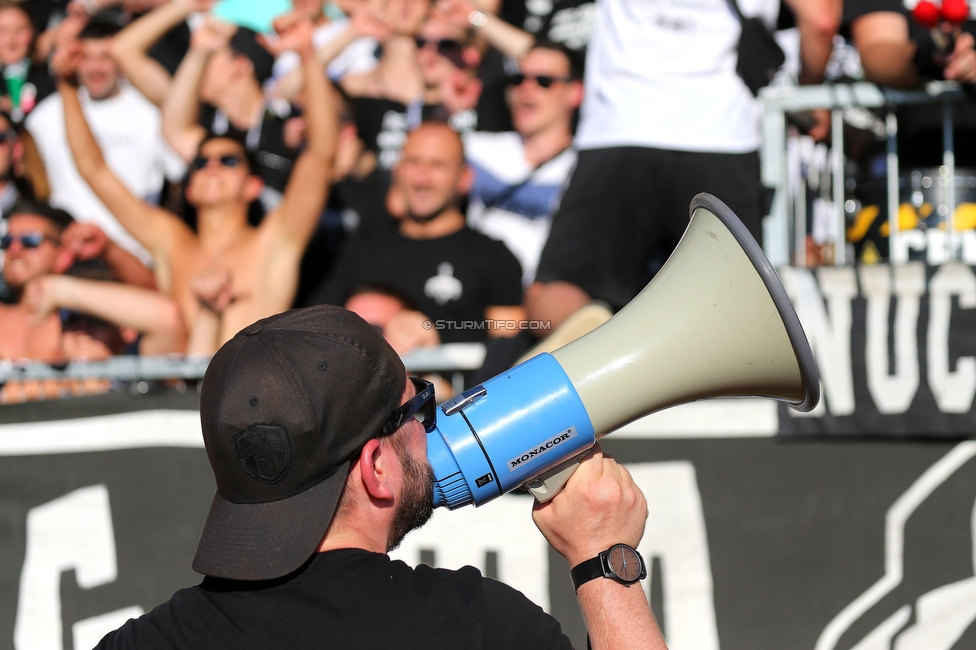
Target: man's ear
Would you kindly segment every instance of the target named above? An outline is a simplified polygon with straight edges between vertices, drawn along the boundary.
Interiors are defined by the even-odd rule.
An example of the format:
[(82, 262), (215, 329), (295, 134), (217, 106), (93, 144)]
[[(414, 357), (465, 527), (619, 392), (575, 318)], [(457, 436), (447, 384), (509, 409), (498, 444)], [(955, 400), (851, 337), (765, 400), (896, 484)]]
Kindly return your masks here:
[(464, 164), (457, 183), (456, 189), (459, 196), (467, 195), (469, 193), (474, 181), (475, 173), (473, 169), (468, 165)]
[(584, 87), (581, 81), (575, 80), (569, 83), (570, 89), (570, 107), (575, 110), (575, 109), (579, 108), (583, 100), (584, 92)]
[(391, 447), (383, 445), (379, 439), (371, 439), (364, 447), (357, 462), (365, 491), (373, 499), (384, 501), (393, 499), (394, 494), (390, 481), (390, 460), (394, 453)]

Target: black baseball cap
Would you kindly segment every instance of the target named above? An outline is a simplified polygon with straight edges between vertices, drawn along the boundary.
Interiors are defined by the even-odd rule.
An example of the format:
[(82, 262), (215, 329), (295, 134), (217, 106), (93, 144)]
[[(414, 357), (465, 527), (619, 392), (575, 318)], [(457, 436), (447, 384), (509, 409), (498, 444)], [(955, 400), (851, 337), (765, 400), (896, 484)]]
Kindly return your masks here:
[(194, 570), (205, 575), (240, 580), (266, 580), (283, 576), (300, 567), (315, 551), (334, 514), (347, 477), (351, 459), (357, 456), (366, 442), (380, 435), (381, 426), (401, 401), (407, 376), (401, 360), (378, 330), (353, 313), (336, 306), (324, 305), (284, 312), (249, 325), (218, 350), (208, 367), (201, 390), (201, 423), (207, 453), (215, 475), (217, 488), (193, 563)]

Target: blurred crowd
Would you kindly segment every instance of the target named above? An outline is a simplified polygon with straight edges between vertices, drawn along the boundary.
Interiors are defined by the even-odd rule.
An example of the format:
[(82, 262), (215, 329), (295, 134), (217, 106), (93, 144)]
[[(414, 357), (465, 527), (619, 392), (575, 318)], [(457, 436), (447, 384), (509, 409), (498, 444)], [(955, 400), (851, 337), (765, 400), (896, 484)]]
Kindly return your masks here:
[[(259, 2), (243, 0), (1, 0), (0, 10), (0, 361), (36, 360), (54, 364), (129, 354), (210, 354), (249, 323), (293, 307), (325, 303), (345, 305), (379, 328), (400, 354), (441, 343), (486, 341), (485, 379), (535, 350), (553, 348), (597, 326), (636, 295), (666, 259), (685, 229), (691, 197), (709, 191), (727, 204), (760, 241), (765, 197), (758, 177), (761, 103), (735, 70), (745, 21), (756, 17), (769, 30), (790, 26), (796, 57), (788, 83), (821, 84), (840, 32), (860, 51), (866, 79), (908, 87), (936, 77), (976, 82), (973, 36), (953, 26), (951, 47), (915, 27), (898, 0), (722, 0), (304, 0)], [(50, 397), (74, 390), (62, 382), (0, 388), (0, 403)], [(814, 137), (825, 138), (828, 119), (814, 112), (807, 127)]]

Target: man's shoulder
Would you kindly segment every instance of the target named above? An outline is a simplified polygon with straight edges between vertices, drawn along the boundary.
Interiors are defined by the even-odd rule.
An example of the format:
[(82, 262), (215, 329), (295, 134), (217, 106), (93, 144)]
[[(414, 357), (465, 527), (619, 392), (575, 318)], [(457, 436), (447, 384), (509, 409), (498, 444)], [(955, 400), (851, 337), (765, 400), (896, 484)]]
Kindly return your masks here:
[(130, 619), (116, 630), (106, 635), (94, 650), (151, 649), (170, 649), (194, 647), (226, 647), (233, 635), (227, 628), (223, 619), (207, 603), (200, 585), (178, 590), (170, 599), (137, 618)]

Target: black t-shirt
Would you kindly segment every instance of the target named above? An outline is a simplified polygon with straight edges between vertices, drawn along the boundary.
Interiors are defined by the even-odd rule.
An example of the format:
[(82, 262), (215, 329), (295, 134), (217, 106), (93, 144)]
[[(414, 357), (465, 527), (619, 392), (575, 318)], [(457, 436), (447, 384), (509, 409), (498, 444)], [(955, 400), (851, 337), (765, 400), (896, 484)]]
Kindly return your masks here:
[(251, 583), (205, 578), (200, 585), (178, 591), (171, 600), (105, 637), (96, 648), (103, 650), (130, 648), (285, 648), (292, 650), (328, 648), (502, 650), (572, 648), (557, 622), (515, 589), (482, 576), (471, 566), (455, 572), (421, 565), (414, 569), (387, 556), (358, 549), (342, 549), (317, 554), (293, 574), (277, 580)]
[(437, 325), (443, 343), (485, 340), (488, 331), (478, 325), (484, 320), (486, 307), (519, 305), (522, 299), (521, 268), (517, 260), (502, 243), (465, 227), (450, 235), (436, 239), (408, 239), (396, 231), (375, 237), (355, 239), (347, 243), (324, 286), (311, 297), (308, 304), (343, 304), (353, 290), (364, 285), (391, 287), (408, 296), (416, 308), (433, 321), (445, 321), (445, 325)]

